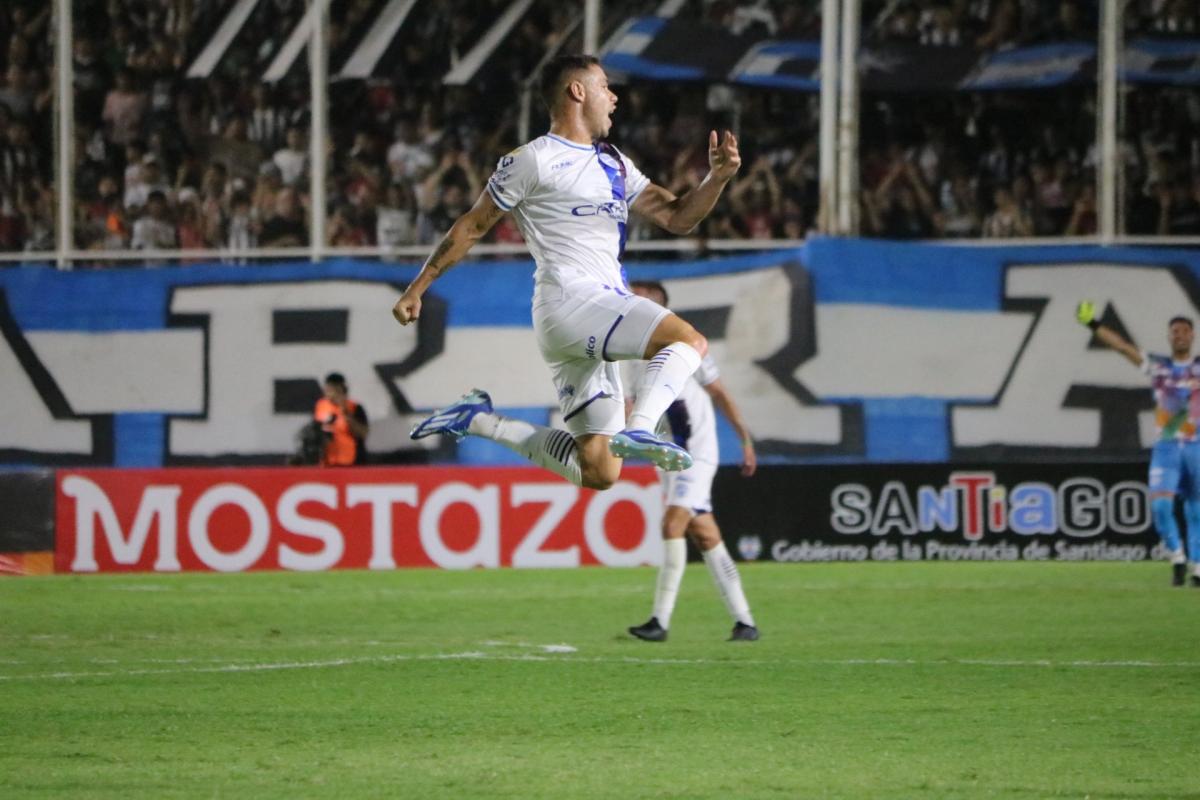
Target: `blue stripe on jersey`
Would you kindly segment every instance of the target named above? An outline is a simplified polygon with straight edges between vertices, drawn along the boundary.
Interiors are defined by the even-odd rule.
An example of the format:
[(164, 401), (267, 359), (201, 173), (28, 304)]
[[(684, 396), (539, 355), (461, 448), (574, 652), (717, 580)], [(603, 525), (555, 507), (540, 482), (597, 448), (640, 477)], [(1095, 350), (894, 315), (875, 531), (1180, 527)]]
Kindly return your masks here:
[(499, 195), (498, 191), (493, 187), (490, 181), (486, 185), (487, 190), (498, 207), (507, 212), (511, 210), (511, 206), (504, 202)]
[[(614, 147), (606, 142), (598, 142), (595, 146), (598, 162), (605, 173), (611, 185), (613, 200), (626, 201), (625, 170), (621, 157)], [(622, 260), (627, 238), (627, 222), (617, 222), (619, 237), (618, 261)], [(621, 269), (621, 275), (625, 288), (629, 288), (628, 278), (623, 263)], [(617, 165), (616, 167), (606, 164), (601, 155), (608, 155)], [(626, 214), (628, 209), (626, 205)]]

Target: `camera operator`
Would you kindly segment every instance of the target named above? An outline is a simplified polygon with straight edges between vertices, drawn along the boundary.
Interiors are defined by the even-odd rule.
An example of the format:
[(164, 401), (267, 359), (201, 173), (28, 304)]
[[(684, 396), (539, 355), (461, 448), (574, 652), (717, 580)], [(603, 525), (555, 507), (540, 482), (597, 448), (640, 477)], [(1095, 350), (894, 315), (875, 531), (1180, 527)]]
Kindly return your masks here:
[(341, 373), (333, 372), (326, 376), (323, 388), (324, 396), (317, 401), (314, 411), (314, 419), (320, 424), (325, 436), (324, 450), (321, 460), (322, 466), (348, 466), (365, 463), (366, 457), (365, 441), (369, 428), (366, 412), (362, 405), (350, 398), (345, 378)]

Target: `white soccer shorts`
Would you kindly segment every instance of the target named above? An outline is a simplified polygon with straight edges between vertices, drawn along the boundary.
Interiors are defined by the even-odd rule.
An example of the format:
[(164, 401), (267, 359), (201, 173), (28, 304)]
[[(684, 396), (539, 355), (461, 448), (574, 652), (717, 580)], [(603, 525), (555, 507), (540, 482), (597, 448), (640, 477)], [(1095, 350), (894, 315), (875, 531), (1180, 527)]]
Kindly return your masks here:
[(606, 288), (594, 283), (577, 283), (567, 287), (541, 286), (533, 310), (533, 326), (543, 357), (550, 368), (567, 429), (574, 436), (589, 434), (613, 435), (625, 427), (624, 397), (616, 361), (643, 358), (653, 332), (670, 312), (652, 301), (621, 290)]
[(694, 516), (712, 512), (711, 488), (718, 465), (697, 460), (689, 469), (677, 472), (659, 471), (660, 483), (663, 489), (664, 506), (676, 506), (689, 509)]

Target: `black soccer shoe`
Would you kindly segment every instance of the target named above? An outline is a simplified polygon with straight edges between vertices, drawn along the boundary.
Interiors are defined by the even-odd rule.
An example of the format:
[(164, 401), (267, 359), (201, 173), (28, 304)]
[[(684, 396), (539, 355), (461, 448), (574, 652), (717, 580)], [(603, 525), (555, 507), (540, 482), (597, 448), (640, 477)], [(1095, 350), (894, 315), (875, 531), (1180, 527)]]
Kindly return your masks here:
[(759, 638), (759, 632), (756, 626), (747, 625), (739, 621), (735, 623), (728, 641), (757, 641)]
[(1172, 565), (1172, 586), (1180, 587), (1185, 585), (1187, 567), (1187, 563), (1176, 563)]
[(628, 632), (633, 636), (644, 641), (653, 642), (662, 642), (667, 641), (668, 631), (660, 625), (656, 617), (653, 617), (645, 623), (641, 625), (628, 628)]
[(1192, 574), (1190, 581), (1190, 585), (1195, 588), (1200, 588), (1200, 575)]

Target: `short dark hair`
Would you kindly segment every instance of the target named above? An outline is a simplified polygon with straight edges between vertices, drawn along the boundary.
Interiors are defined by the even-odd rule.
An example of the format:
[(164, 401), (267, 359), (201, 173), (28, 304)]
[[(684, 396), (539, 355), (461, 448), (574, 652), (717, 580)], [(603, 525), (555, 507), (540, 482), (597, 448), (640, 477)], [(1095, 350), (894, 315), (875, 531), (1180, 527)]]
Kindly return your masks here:
[(642, 289), (650, 291), (655, 291), (661, 293), (663, 300), (663, 307), (669, 306), (669, 296), (663, 284), (659, 281), (643, 280), (632, 281), (630, 285), (631, 289)]
[(333, 384), (341, 387), (343, 390), (347, 388), (346, 380), (343, 374), (338, 372), (332, 372), (325, 376), (324, 382), (327, 384)]
[(549, 111), (553, 112), (564, 83), (569, 75), (575, 71), (586, 70), (592, 66), (601, 64), (598, 58), (590, 55), (576, 54), (564, 54), (555, 57), (542, 68), (540, 91), (544, 103)]
[(1194, 328), (1193, 320), (1185, 316), (1179, 315), (1174, 317), (1169, 321), (1168, 326), (1169, 327), (1173, 326), (1176, 322), (1185, 324), (1190, 328)]

